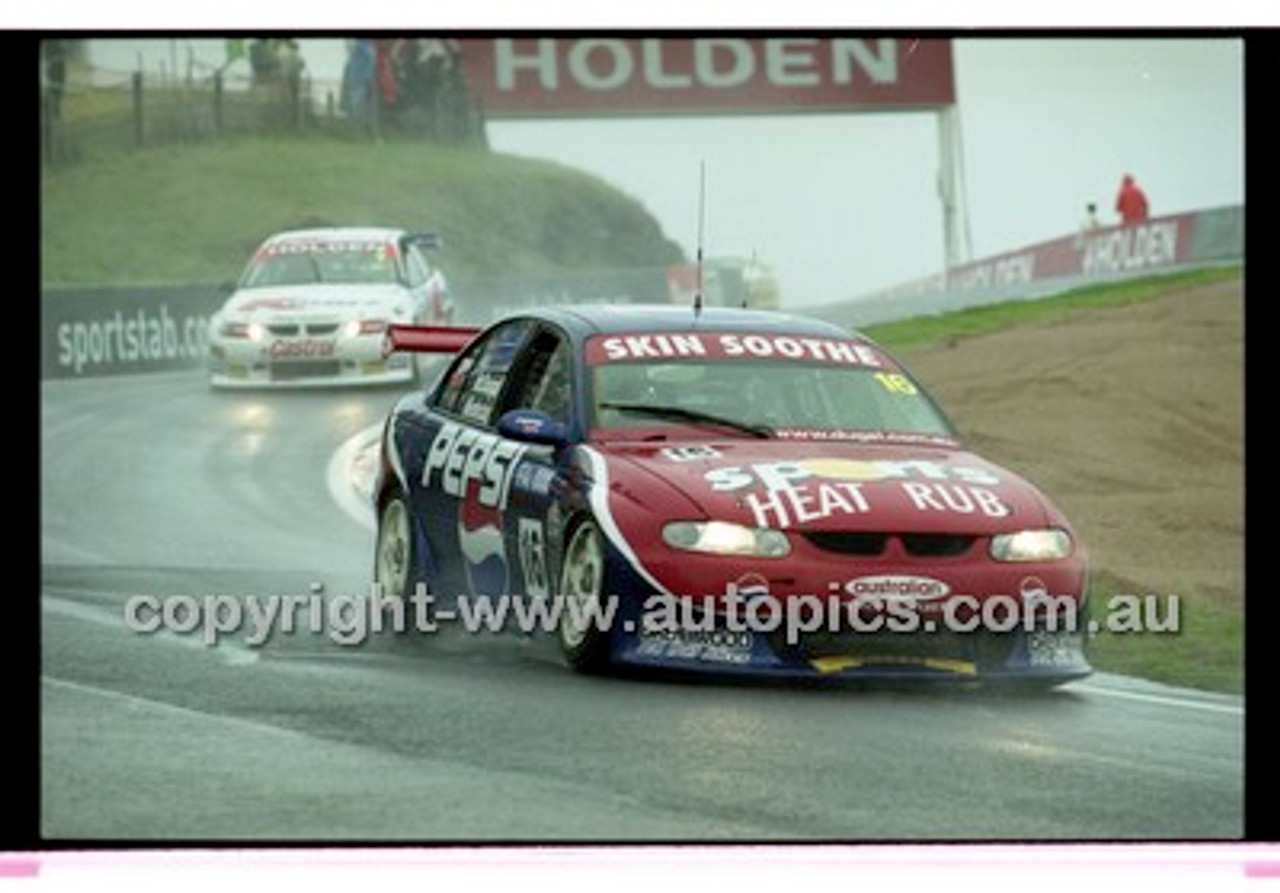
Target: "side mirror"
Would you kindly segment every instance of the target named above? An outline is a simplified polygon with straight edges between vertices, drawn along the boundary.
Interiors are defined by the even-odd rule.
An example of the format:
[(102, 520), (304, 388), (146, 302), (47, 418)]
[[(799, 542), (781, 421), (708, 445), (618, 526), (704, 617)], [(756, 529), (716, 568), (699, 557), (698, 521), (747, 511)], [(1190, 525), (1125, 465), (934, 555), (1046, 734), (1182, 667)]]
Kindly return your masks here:
[(498, 419), (497, 428), (500, 435), (509, 439), (527, 443), (549, 445), (557, 447), (564, 446), (568, 441), (568, 433), (564, 424), (554, 419), (544, 412), (531, 409), (515, 409), (505, 413)]

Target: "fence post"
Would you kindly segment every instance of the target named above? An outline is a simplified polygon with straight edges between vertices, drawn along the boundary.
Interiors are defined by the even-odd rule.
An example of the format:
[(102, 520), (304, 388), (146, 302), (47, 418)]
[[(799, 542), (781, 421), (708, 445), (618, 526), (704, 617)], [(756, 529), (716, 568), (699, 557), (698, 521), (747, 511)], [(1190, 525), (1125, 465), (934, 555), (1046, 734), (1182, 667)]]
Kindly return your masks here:
[(224, 94), (223, 73), (219, 70), (214, 73), (213, 80), (213, 112), (215, 135), (223, 136), (224, 126)]
[(56, 159), (55, 139), (56, 125), (54, 118), (54, 101), (50, 95), (44, 94), (42, 103), (43, 144), (43, 154), (46, 164), (52, 165)]
[(132, 103), (134, 123), (135, 146), (140, 148), (144, 145), (145, 137), (143, 101), (143, 80), (141, 71), (137, 71), (132, 74)]

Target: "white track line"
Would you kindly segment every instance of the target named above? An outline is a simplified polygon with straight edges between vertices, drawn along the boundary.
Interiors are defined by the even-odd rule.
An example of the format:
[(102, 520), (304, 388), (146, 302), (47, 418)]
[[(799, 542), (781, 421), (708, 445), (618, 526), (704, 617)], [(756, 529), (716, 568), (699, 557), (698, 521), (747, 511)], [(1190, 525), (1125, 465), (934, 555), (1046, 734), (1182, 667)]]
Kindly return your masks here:
[(1246, 711), (1243, 705), (1226, 704), (1217, 702), (1172, 696), (1148, 694), (1081, 683), (1070, 685), (1067, 690), (1090, 694), (1174, 707), (1243, 716)]
[(256, 663), (260, 657), (259, 651), (222, 639), (211, 645), (195, 635), (179, 635), (162, 629), (154, 632), (140, 633), (132, 631), (126, 623), (123, 614), (75, 600), (46, 595), (42, 597), (41, 606), (44, 611), (108, 627), (136, 638), (145, 638), (204, 651), (232, 666), (244, 666)]
[(329, 491), (341, 509), (360, 525), (371, 531), (376, 530), (376, 520), (369, 499), (372, 483), (373, 468), (371, 462), (376, 453), (381, 431), (381, 424), (375, 424), (348, 439), (333, 454), (327, 468), (326, 479)]

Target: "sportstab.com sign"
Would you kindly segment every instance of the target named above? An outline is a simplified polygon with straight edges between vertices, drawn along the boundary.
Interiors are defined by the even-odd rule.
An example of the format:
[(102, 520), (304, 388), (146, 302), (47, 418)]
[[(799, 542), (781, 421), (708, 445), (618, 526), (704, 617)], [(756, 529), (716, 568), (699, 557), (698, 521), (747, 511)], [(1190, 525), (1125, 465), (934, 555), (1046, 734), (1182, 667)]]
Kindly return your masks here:
[(71, 378), (164, 371), (202, 366), (207, 362), (206, 343), (208, 320), (226, 298), (212, 285), (183, 286), (53, 288), (41, 292), (41, 378)]
[(938, 108), (955, 104), (951, 41), (943, 39), (875, 38), (818, 38), (790, 36), (769, 38), (722, 37), (692, 38), (519, 38), (458, 40), (467, 83), (489, 118), (637, 115), (843, 112)]

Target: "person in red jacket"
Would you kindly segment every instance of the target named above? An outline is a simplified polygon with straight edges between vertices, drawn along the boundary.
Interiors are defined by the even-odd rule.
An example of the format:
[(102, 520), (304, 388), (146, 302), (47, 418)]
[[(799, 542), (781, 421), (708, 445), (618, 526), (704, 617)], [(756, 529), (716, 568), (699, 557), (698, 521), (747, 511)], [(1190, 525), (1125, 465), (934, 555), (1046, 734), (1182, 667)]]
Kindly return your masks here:
[(1148, 219), (1149, 211), (1148, 202), (1144, 192), (1137, 184), (1133, 176), (1125, 173), (1116, 199), (1115, 208), (1121, 218), (1122, 225), (1131, 225), (1141, 223)]

